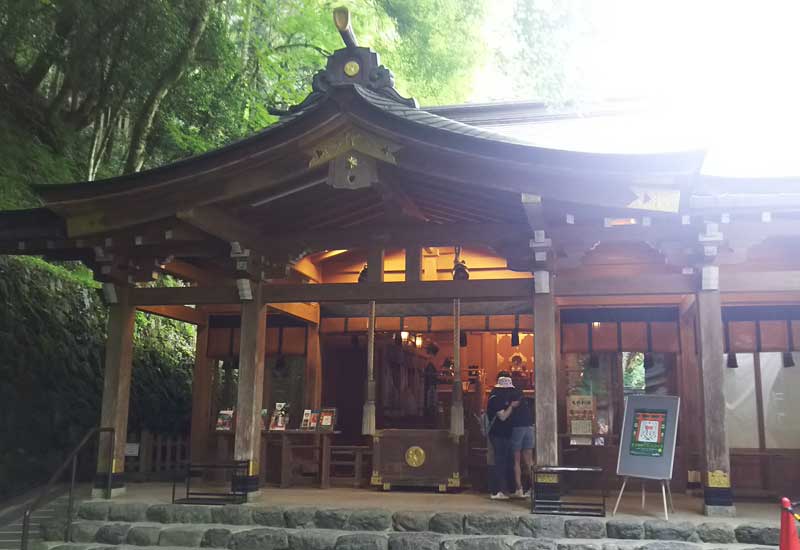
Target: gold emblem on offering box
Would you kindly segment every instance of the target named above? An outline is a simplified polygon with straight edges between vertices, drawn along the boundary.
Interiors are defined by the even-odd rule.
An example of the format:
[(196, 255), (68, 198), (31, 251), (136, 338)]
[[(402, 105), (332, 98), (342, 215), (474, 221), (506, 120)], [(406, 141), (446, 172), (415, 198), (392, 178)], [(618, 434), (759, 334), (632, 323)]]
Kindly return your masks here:
[(359, 64), (355, 61), (348, 61), (344, 67), (344, 71), (347, 76), (352, 77), (356, 76), (360, 72), (360, 68)]
[(417, 446), (413, 446), (408, 448), (405, 454), (405, 459), (407, 464), (411, 467), (416, 468), (421, 466), (424, 464), (426, 457), (425, 451), (421, 447)]
[(537, 483), (558, 484), (558, 475), (556, 474), (544, 473), (540, 473), (535, 475), (535, 480)]
[(707, 472), (708, 478), (708, 487), (717, 488), (731, 488), (730, 480), (728, 474), (720, 470), (716, 470)]

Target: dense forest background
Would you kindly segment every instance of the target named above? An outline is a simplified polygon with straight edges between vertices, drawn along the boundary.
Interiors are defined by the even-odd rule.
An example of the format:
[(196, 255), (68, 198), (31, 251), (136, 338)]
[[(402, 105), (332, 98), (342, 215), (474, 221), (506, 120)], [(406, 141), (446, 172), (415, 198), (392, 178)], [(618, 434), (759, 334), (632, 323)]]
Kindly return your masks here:
[[(514, 37), (514, 51), (487, 44), (493, 31), (484, 24), (491, 4), (485, 0), (213, 0), (0, 0), (0, 209), (32, 208), (39, 204), (28, 184), (101, 179), (153, 167), (204, 152), (248, 135), (277, 120), (269, 111), (298, 103), (310, 90), (311, 76), (342, 43), (330, 20), (335, 5), (349, 5), (360, 44), (372, 46), (395, 74), (399, 90), (425, 104), (457, 103), (469, 99), (483, 66), (513, 72), (516, 84), (526, 96), (558, 99), (566, 77), (559, 52), (564, 51), (563, 27), (572, 23), (572, 1), (563, 9), (538, 0), (504, 2), (514, 17), (501, 31)], [(106, 312), (90, 274), (79, 264), (51, 264), (36, 258), (0, 257), (0, 500), (44, 479), (74, 442), (99, 419)], [(193, 327), (140, 313), (137, 318), (130, 429), (146, 428), (161, 432), (185, 432), (188, 422), (194, 342)]]

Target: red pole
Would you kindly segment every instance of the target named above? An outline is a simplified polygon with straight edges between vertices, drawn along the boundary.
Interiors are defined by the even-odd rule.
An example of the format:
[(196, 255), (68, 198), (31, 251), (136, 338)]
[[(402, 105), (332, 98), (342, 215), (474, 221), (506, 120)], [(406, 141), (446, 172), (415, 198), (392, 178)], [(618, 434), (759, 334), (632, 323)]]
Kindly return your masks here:
[(781, 520), (779, 550), (800, 550), (800, 540), (797, 529), (794, 512), (792, 508), (792, 504), (790, 500), (785, 497), (781, 499)]

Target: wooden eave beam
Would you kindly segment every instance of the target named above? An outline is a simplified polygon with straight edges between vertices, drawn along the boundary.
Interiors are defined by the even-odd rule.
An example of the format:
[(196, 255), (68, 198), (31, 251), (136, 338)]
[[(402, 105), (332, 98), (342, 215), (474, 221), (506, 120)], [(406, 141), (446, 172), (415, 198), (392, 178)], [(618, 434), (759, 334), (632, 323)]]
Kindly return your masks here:
[(800, 271), (755, 271), (751, 272), (741, 271), (733, 271), (721, 269), (719, 280), (721, 293), (745, 293), (800, 292)]
[(522, 224), (461, 223), (447, 224), (421, 224), (409, 225), (363, 225), (341, 230), (325, 230), (311, 231), (282, 236), (270, 242), (271, 235), (263, 235), (264, 242), (269, 242), (270, 248), (287, 249), (315, 249), (320, 250), (367, 247), (378, 245), (384, 248), (403, 248), (408, 245), (431, 246), (475, 245), (491, 246), (497, 243), (512, 240), (524, 241), (533, 234), (530, 228)]
[(186, 281), (197, 283), (201, 285), (208, 286), (218, 283), (223, 278), (221, 273), (213, 273), (208, 270), (180, 260), (176, 260), (167, 264), (163, 267), (164, 272)]
[(318, 303), (305, 303), (301, 302), (283, 303), (276, 303), (268, 302), (268, 307), (275, 310), (312, 324), (319, 324), (320, 320), (320, 308)]
[[(311, 284), (265, 284), (264, 298), (270, 306), (278, 309), (277, 304), (295, 302), (366, 302), (373, 299), (381, 303), (441, 302), (457, 298), (467, 301), (491, 301), (520, 300), (529, 298), (533, 290), (533, 279), (507, 279), (502, 280), (434, 281), (385, 283)], [(589, 274), (565, 274), (557, 276), (556, 295), (560, 298), (611, 296), (677, 296), (693, 294), (698, 290), (696, 276), (677, 274), (647, 274), (636, 277), (594, 277)], [(132, 302), (137, 305), (207, 304), (229, 304), (240, 303), (236, 287), (180, 287), (176, 288), (137, 288), (132, 290)], [(720, 278), (721, 292), (730, 294), (741, 293), (800, 292), (800, 271), (744, 274), (722, 274)]]
[(697, 289), (697, 281), (695, 276), (676, 274), (646, 274), (636, 277), (596, 277), (589, 273), (576, 275), (568, 274), (558, 275), (556, 279), (556, 295), (560, 297), (573, 296), (611, 296), (667, 294), (679, 295), (695, 293)]
[(259, 254), (266, 255), (263, 247), (264, 241), (261, 235), (217, 207), (211, 206), (204, 206), (178, 212), (177, 216), (182, 220), (226, 242), (239, 242), (241, 246)]
[[(397, 283), (325, 284), (274, 284), (264, 283), (264, 300), (271, 306), (282, 303), (366, 302), (373, 299), (383, 303), (438, 302), (459, 298), (468, 301), (502, 301), (528, 298), (532, 292), (533, 279), (510, 279), (503, 280), (441, 281)], [(135, 305), (231, 304), (240, 302), (236, 287), (174, 287), (170, 288), (136, 288), (132, 290), (132, 300)]]
[(143, 312), (152, 314), (179, 321), (190, 323), (199, 326), (205, 326), (207, 323), (207, 317), (204, 313), (200, 312), (193, 308), (182, 305), (162, 305), (160, 306), (137, 306), (138, 310)]
[(379, 181), (373, 184), (376, 190), (380, 195), (385, 205), (389, 215), (401, 218), (405, 217), (417, 220), (423, 222), (429, 222), (428, 218), (416, 203), (404, 190), (401, 183), (401, 179), (389, 164), (379, 163), (378, 168)]
[(132, 303), (137, 306), (186, 305), (219, 304), (229, 304), (240, 303), (239, 294), (235, 286), (215, 286), (213, 287), (170, 287), (148, 288), (135, 288), (131, 290)]

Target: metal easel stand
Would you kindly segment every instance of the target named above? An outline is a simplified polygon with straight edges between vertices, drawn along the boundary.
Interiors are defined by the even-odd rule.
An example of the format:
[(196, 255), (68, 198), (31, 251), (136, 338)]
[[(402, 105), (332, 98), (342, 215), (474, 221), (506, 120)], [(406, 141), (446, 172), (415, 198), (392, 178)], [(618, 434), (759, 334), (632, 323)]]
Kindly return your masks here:
[[(665, 517), (665, 521), (669, 519), (669, 511), (675, 513), (669, 482), (671, 480), (660, 480)], [(628, 476), (625, 476), (612, 513), (612, 517), (616, 515), (620, 502), (628, 481)], [(641, 491), (641, 506), (644, 511), (645, 508), (645, 501), (646, 497), (644, 481), (642, 478)]]

